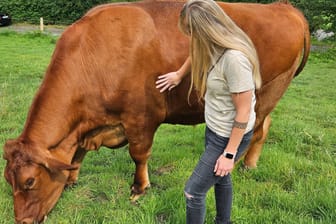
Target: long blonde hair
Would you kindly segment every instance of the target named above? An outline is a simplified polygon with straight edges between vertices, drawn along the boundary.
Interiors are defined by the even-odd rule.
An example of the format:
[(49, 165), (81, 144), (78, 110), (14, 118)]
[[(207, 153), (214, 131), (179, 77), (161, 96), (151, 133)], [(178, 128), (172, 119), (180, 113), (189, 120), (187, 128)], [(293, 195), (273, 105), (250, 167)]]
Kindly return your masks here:
[(192, 75), (191, 84), (189, 95), (193, 87), (194, 86), (198, 92), (200, 99), (204, 97), (206, 89), (206, 82), (209, 69), (215, 58), (213, 57), (217, 56), (226, 49), (232, 49), (240, 51), (248, 58), (253, 67), (253, 78), (257, 90), (261, 85), (261, 78), (258, 57), (254, 45), (250, 39), (220, 7), (214, 0), (188, 0), (184, 6), (180, 14), (179, 23), (180, 30), (185, 34), (191, 36), (190, 50)]

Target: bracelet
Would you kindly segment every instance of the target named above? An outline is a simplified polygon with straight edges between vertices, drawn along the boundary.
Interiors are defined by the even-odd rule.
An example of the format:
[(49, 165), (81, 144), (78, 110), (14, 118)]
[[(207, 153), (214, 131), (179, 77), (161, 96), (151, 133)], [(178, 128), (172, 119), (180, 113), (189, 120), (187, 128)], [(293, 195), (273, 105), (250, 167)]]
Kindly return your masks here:
[(234, 127), (235, 127), (239, 129), (246, 129), (247, 127), (248, 122), (239, 122), (235, 120), (234, 119), (233, 126)]

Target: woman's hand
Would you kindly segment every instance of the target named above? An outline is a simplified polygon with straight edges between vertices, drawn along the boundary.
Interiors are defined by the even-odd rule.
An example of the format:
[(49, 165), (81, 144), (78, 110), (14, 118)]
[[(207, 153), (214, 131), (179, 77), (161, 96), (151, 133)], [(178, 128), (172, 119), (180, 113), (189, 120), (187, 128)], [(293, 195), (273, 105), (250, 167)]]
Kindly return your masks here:
[(169, 91), (175, 87), (181, 82), (181, 78), (178, 73), (179, 72), (171, 72), (164, 75), (159, 76), (157, 81), (156, 82), (156, 88), (160, 89), (160, 91), (161, 93), (168, 89)]
[(222, 177), (231, 173), (234, 167), (234, 161), (235, 160), (226, 158), (222, 155), (221, 154), (217, 161), (215, 165), (214, 171), (216, 176), (220, 176)]

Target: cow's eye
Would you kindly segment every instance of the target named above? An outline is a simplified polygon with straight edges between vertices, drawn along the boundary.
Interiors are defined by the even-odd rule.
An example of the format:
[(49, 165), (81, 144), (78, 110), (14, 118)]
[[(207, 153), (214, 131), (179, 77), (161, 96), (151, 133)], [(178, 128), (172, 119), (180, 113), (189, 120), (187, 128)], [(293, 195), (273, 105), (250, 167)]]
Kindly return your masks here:
[(28, 178), (25, 183), (24, 188), (26, 190), (28, 190), (32, 188), (34, 184), (35, 180), (34, 178)]

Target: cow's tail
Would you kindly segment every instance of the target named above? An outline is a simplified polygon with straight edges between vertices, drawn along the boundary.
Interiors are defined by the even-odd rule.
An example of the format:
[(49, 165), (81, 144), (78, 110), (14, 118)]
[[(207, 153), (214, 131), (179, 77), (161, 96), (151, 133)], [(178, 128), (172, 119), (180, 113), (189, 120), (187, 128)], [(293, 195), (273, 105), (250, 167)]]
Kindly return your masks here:
[(304, 29), (304, 40), (303, 53), (300, 65), (299, 66), (296, 71), (294, 76), (296, 77), (303, 69), (305, 66), (308, 60), (308, 58), (310, 51), (310, 44), (311, 46), (310, 39), (310, 33), (308, 23), (304, 17), (305, 28)]

